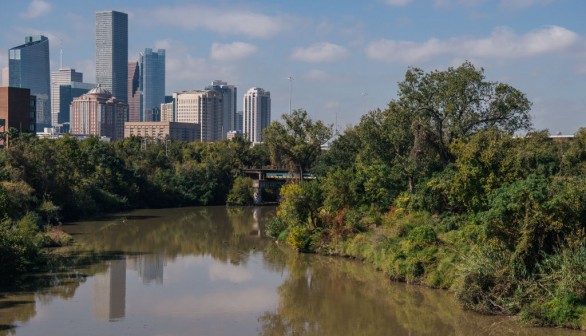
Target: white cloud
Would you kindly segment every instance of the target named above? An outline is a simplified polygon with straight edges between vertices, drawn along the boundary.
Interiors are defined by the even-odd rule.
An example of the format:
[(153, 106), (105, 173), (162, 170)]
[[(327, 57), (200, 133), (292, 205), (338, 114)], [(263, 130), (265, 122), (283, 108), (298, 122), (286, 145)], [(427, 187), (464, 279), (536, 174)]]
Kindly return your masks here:
[(375, 60), (410, 64), (427, 61), (435, 57), (446, 56), (450, 57), (469, 58), (517, 59), (531, 57), (539, 55), (566, 51), (573, 46), (577, 45), (581, 39), (578, 34), (562, 27), (556, 26), (550, 26), (527, 33), (523, 35), (518, 35), (506, 28), (497, 28), (489, 37), (480, 39), (454, 38), (446, 40), (432, 39), (421, 43), (409, 41), (381, 40), (373, 42), (367, 46), (366, 53), (368, 57)]
[(155, 48), (161, 48), (166, 49), (166, 91), (171, 92), (179, 90), (187, 90), (203, 88), (204, 83), (210, 82), (214, 79), (219, 78), (226, 80), (234, 80), (238, 72), (235, 66), (231, 64), (223, 62), (222, 63), (212, 62), (205, 58), (194, 56), (191, 49), (192, 45), (184, 42), (170, 39), (157, 40), (154, 44)]
[(221, 61), (232, 61), (249, 57), (258, 51), (257, 47), (251, 44), (242, 42), (232, 42), (234, 43), (227, 44), (213, 43), (212, 46), (210, 56), (211, 59)]
[(28, 6), (27, 12), (21, 13), (21, 17), (22, 17), (29, 19), (34, 18), (47, 14), (51, 11), (51, 4), (46, 1), (42, 0), (33, 0)]
[(328, 62), (337, 60), (345, 58), (348, 54), (348, 50), (343, 47), (332, 43), (326, 42), (317, 43), (305, 48), (299, 47), (294, 50), (290, 57), (295, 60), (307, 62)]
[[(523, 9), (535, 6), (543, 6), (549, 4), (554, 0), (500, 0), (499, 7), (504, 10), (511, 11)], [(446, 7), (454, 5), (452, 4), (457, 4), (468, 7), (476, 7), (482, 5), (489, 1), (485, 0), (434, 0), (434, 7)], [(401, 2), (401, 0), (397, 0), (395, 1)]]
[(500, 2), (500, 6), (502, 9), (509, 10), (518, 10), (527, 8), (535, 6), (543, 6), (548, 4), (552, 2), (552, 0), (501, 0)]
[(275, 35), (284, 30), (288, 29), (290, 20), (283, 16), (270, 16), (260, 13), (248, 11), (211, 7), (207, 7), (199, 5), (184, 5), (173, 7), (160, 7), (148, 12), (146, 16), (141, 15), (136, 17), (147, 17), (154, 20), (159, 24), (177, 26), (187, 30), (194, 30), (202, 28), (219, 33), (226, 34), (242, 35), (259, 38), (267, 38)]
[(404, 6), (412, 2), (414, 0), (386, 0), (386, 3), (392, 6)]

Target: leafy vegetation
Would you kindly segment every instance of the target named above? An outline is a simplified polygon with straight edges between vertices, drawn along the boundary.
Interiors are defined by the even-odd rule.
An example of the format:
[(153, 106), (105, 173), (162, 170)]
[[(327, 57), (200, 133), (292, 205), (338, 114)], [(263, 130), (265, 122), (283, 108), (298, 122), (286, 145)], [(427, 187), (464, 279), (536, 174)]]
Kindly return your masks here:
[(586, 249), (583, 244), (586, 233), (586, 149), (586, 129), (581, 129), (572, 140), (552, 140), (546, 131), (531, 131), (529, 112), (531, 104), (523, 93), (507, 84), (485, 81), (484, 70), (466, 62), (460, 66), (443, 71), (426, 72), (410, 67), (399, 87), (397, 99), (391, 101), (386, 109), (372, 111), (363, 117), (358, 125), (348, 129), (331, 143), (330, 148), (312, 161), (310, 168), (318, 177), (317, 181), (307, 181), (284, 188), (277, 217), (268, 230), (273, 236), (299, 250), (353, 257), (369, 262), (393, 279), (453, 290), (463, 306), (487, 314), (518, 314), (524, 320), (535, 324), (586, 329), (586, 300), (584, 258)]
[(71, 238), (59, 231), (44, 229), (49, 225), (109, 212), (133, 208), (156, 208), (198, 205), (225, 204), (227, 200), (235, 204), (250, 204), (252, 195), (250, 181), (239, 177), (239, 169), (244, 166), (262, 166), (268, 164), (268, 151), (262, 145), (251, 147), (248, 142), (238, 138), (231, 142), (203, 143), (168, 142), (166, 146), (160, 143), (147, 143), (141, 138), (129, 138), (113, 143), (105, 143), (94, 137), (81, 141), (68, 137), (52, 140), (22, 135), (11, 141), (11, 146), (0, 151), (0, 219), (2, 223), (0, 238), (0, 278), (7, 280), (8, 276), (28, 271), (47, 263), (42, 247), (68, 244)]

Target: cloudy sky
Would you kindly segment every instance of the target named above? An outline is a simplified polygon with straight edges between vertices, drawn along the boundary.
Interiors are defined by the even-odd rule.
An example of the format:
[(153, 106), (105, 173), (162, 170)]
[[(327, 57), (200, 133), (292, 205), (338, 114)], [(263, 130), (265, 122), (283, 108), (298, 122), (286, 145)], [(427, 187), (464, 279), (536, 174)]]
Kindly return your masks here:
[(293, 108), (305, 108), (313, 118), (336, 124), (341, 128), (357, 123), (366, 111), (384, 107), (396, 97), (397, 87), (409, 65), (431, 70), (456, 66), (467, 60), (484, 69), (488, 80), (506, 82), (526, 93), (534, 105), (532, 112), (535, 128), (570, 134), (586, 125), (586, 0), (288, 0), (229, 0), (201, 1), (197, 0), (139, 1), (19, 0), (0, 3), (0, 66), (7, 66), (7, 49), (23, 43), (25, 35), (44, 34), (50, 38), (52, 70), (59, 69), (59, 49), (63, 50), (63, 65), (82, 71), (86, 82), (95, 82), (95, 12), (101, 10), (118, 10), (129, 14), (129, 57), (135, 61), (143, 48), (163, 48), (167, 50), (167, 92), (191, 89), (201, 89), (216, 78), (237, 86), (241, 96), (248, 88), (256, 86), (271, 91), (273, 119), (288, 111), (291, 91)]

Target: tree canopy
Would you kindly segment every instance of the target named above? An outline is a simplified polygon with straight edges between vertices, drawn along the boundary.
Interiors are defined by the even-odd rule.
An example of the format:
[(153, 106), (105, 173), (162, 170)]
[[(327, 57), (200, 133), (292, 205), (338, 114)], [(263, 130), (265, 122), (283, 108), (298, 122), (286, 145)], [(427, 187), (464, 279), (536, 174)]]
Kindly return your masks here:
[(436, 149), (444, 163), (453, 160), (450, 150), (450, 146), (453, 141), (460, 138), (467, 137), (481, 130), (495, 129), (511, 134), (518, 131), (531, 129), (531, 122), (529, 112), (532, 105), (524, 93), (507, 84), (496, 82), (485, 81), (484, 68), (477, 69), (471, 62), (466, 62), (456, 68), (451, 67), (444, 71), (437, 71), (425, 72), (421, 69), (415, 67), (408, 69), (405, 75), (405, 79), (399, 83), (398, 102), (413, 115), (418, 126), (425, 133), (428, 143)]
[(300, 179), (304, 172), (314, 163), (321, 151), (321, 146), (327, 142), (332, 136), (332, 125), (326, 125), (321, 121), (313, 122), (304, 109), (296, 109), (290, 114), (286, 114), (282, 115), (283, 123), (274, 120), (263, 132), (264, 143), (268, 146), (273, 164), (284, 163), (288, 165), (291, 170), (299, 173)]

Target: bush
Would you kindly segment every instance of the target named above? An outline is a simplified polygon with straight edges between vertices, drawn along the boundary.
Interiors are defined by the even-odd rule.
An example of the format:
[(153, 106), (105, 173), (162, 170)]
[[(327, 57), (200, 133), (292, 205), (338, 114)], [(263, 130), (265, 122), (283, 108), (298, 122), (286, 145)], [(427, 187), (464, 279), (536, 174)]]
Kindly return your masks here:
[(310, 252), (311, 233), (306, 227), (300, 226), (295, 226), (291, 228), (291, 229), (287, 238), (287, 243), (296, 250), (300, 252)]
[(42, 262), (44, 255), (41, 250), (42, 236), (39, 232), (38, 225), (38, 217), (33, 213), (27, 213), (22, 219), (15, 223), (9, 220), (5, 220), (0, 223), (0, 265), (3, 265), (0, 269), (0, 282), (7, 281), (22, 273), (30, 271)]
[(266, 230), (267, 235), (274, 238), (278, 238), (281, 234), (283, 232), (287, 229), (287, 224), (278, 217), (274, 217), (268, 224)]
[(248, 177), (237, 177), (234, 181), (234, 183), (227, 197), (227, 201), (226, 201), (228, 205), (238, 205), (242, 206), (246, 205), (250, 205), (254, 203), (254, 190), (252, 184), (252, 179)]

